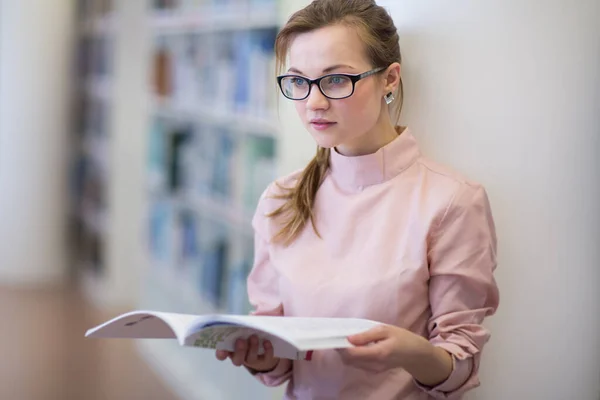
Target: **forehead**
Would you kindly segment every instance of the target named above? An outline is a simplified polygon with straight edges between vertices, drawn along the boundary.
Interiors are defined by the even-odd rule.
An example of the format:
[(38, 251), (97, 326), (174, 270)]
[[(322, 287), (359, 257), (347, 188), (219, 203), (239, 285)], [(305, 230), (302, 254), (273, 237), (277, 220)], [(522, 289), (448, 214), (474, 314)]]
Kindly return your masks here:
[[(325, 69), (334, 65), (348, 65), (357, 70), (369, 67), (369, 62), (365, 54), (364, 46), (360, 37), (354, 28), (341, 25), (333, 25), (300, 34), (292, 42), (289, 51), (289, 67), (300, 71), (309, 76), (316, 76), (322, 73)], [(346, 68), (353, 73), (352, 68)]]

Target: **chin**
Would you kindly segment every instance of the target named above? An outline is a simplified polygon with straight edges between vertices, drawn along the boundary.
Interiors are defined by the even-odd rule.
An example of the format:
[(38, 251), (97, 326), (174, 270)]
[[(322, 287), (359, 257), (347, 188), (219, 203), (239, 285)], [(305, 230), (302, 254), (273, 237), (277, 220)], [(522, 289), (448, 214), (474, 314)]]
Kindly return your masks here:
[(320, 138), (315, 135), (312, 136), (319, 147), (324, 148), (331, 149), (340, 145), (340, 142), (337, 140), (332, 139), (334, 138)]
[(309, 128), (309, 132), (318, 146), (324, 148), (333, 148), (340, 145), (341, 141), (338, 135), (332, 132), (326, 132), (316, 131), (313, 129)]

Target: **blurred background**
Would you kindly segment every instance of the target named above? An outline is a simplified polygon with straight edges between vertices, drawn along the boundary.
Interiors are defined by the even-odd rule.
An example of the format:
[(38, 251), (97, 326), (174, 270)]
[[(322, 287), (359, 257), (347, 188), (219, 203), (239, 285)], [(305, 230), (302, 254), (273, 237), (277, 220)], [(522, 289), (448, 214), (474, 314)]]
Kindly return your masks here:
[(249, 309), (244, 283), (253, 260), (253, 237), (250, 222), (260, 194), (282, 169), (299, 168), (315, 149), (308, 136), (298, 135), (306, 153), (303, 159), (296, 154), (286, 157), (279, 139), (282, 110), (278, 110), (273, 45), (280, 24), (297, 4), (271, 0), (98, 0), (20, 1), (4, 0), (0, 3), (1, 177), (2, 243), (0, 260), (1, 314), (15, 324), (2, 338), (3, 348), (11, 349), (13, 367), (0, 363), (0, 399), (129, 399), (222, 398), (220, 393), (207, 394), (211, 386), (243, 397), (264, 398), (268, 391), (238, 372), (244, 384), (234, 390), (229, 384), (229, 366), (215, 365), (213, 353), (181, 351), (175, 343), (84, 340), (84, 331), (123, 311), (139, 308), (192, 313), (247, 313)]
[[(241, 370), (215, 361), (212, 352), (180, 348), (172, 341), (103, 341), (84, 339), (84, 331), (122, 312), (140, 308), (187, 313), (248, 313), (245, 280), (253, 261), (253, 240), (250, 220), (259, 196), (272, 179), (302, 167), (314, 153), (314, 143), (302, 127), (290, 102), (281, 99), (276, 87), (273, 48), (276, 33), (293, 12), (308, 4), (307, 0), (0, 0), (0, 320), (0, 398), (24, 400), (127, 399), (280, 399), (283, 389), (266, 389)], [(482, 387), (470, 394), (470, 399), (495, 400), (515, 399), (600, 400), (600, 209), (600, 116), (600, 1), (521, 0), (459, 1), (379, 0), (392, 14), (400, 34), (406, 96), (401, 124), (411, 126), (426, 153), (484, 183), (490, 195), (498, 228), (501, 307), (489, 323), (493, 333), (482, 367)]]

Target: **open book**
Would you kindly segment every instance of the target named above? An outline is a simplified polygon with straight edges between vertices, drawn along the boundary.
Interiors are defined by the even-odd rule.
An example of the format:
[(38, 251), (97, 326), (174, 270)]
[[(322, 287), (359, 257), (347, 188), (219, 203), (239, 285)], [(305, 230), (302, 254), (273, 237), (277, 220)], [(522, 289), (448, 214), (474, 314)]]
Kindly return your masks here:
[(221, 349), (233, 352), (235, 342), (239, 338), (245, 339), (256, 333), (260, 340), (259, 355), (265, 351), (262, 347), (263, 340), (269, 340), (273, 345), (275, 357), (299, 360), (310, 360), (313, 350), (345, 348), (352, 347), (346, 338), (351, 335), (366, 331), (380, 323), (370, 320), (346, 318), (314, 318), (240, 315), (198, 315), (180, 314), (149, 311), (134, 311), (123, 314), (87, 331), (85, 336), (96, 338), (166, 338), (177, 339), (180, 345), (211, 349)]

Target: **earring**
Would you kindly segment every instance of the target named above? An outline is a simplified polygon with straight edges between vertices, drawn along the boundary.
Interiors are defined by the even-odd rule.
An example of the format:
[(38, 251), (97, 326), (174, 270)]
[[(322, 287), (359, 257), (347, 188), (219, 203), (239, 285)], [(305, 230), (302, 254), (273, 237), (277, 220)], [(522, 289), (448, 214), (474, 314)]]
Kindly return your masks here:
[(387, 105), (391, 104), (395, 99), (395, 98), (392, 92), (391, 92), (384, 96), (384, 98)]

